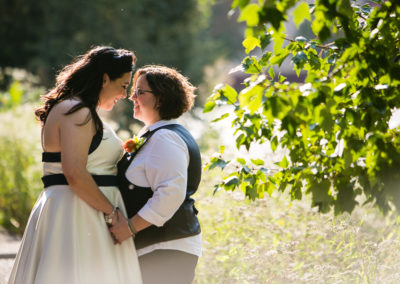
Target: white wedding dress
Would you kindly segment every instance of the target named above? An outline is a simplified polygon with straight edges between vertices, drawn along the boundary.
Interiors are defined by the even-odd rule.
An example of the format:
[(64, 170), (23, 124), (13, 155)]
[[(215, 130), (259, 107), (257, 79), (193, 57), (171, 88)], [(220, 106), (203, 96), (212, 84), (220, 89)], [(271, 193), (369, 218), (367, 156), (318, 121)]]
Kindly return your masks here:
[[(114, 245), (104, 219), (103, 213), (96, 210), (80, 199), (68, 185), (54, 185), (46, 188), (41, 194), (33, 208), (9, 280), (9, 284), (100, 284), (116, 284), (141, 283), (140, 269), (133, 241), (129, 239), (118, 245)], [(109, 125), (104, 123), (103, 136), (99, 146), (88, 156), (87, 169), (91, 174), (102, 175), (117, 175), (116, 163), (122, 156), (121, 142)], [(104, 195), (126, 215), (123, 200), (117, 187), (108, 186), (100, 188)], [(53, 163), (44, 162), (43, 167), (44, 175), (62, 173), (61, 163)]]

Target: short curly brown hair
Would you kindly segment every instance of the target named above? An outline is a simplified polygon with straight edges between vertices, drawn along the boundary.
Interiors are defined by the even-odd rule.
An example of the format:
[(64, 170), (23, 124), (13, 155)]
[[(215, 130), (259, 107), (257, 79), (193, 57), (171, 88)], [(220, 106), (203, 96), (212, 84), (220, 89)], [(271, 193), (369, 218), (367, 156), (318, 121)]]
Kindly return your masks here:
[(161, 119), (168, 120), (178, 118), (185, 112), (191, 109), (194, 103), (195, 96), (194, 91), (197, 89), (189, 82), (187, 78), (174, 69), (165, 66), (155, 65), (148, 65), (138, 69), (135, 73), (131, 93), (135, 89), (137, 80), (140, 76), (144, 75), (148, 84), (157, 100), (158, 109)]

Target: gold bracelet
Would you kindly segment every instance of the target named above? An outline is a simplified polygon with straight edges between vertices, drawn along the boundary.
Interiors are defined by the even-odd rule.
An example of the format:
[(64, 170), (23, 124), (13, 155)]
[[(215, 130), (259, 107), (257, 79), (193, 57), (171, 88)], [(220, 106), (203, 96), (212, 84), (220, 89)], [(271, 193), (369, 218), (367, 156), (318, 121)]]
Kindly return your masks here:
[(134, 239), (135, 237), (137, 233), (137, 232), (133, 226), (130, 220), (128, 218), (128, 226), (130, 231), (132, 235), (131, 235)]

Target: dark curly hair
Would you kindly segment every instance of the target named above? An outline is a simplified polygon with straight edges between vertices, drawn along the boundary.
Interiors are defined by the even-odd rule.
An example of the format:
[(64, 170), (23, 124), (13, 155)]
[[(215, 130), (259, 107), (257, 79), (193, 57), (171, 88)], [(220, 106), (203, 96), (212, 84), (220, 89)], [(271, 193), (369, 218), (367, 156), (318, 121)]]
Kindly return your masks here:
[(72, 107), (65, 115), (71, 114), (82, 108), (86, 107), (90, 109), (90, 114), (86, 120), (82, 125), (93, 119), (95, 124), (96, 130), (102, 129), (102, 123), (96, 111), (96, 108), (99, 102), (99, 96), (102, 86), (104, 73), (108, 75), (111, 81), (123, 76), (124, 73), (131, 72), (136, 61), (136, 57), (132, 51), (105, 46), (98, 46), (93, 48), (83, 55), (77, 56), (72, 63), (64, 67), (58, 74), (55, 87), (42, 97), (45, 104), (34, 111), (36, 116), (43, 126), (50, 111), (58, 102), (76, 97), (82, 101)]
[(189, 82), (187, 78), (174, 69), (165, 66), (153, 65), (149, 65), (138, 69), (135, 73), (133, 81), (133, 87), (131, 93), (135, 89), (138, 78), (143, 75), (146, 79), (148, 84), (157, 100), (158, 109), (161, 119), (168, 120), (178, 118), (185, 112), (191, 109), (194, 103), (195, 96), (194, 91), (197, 89)]

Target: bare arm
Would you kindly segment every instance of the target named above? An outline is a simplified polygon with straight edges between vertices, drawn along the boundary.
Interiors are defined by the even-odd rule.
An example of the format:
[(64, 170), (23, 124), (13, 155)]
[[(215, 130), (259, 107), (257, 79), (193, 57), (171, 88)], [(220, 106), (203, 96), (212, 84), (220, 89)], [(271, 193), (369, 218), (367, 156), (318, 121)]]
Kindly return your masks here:
[[(119, 242), (121, 242), (132, 237), (132, 233), (128, 225), (128, 221), (122, 214), (119, 210), (118, 213), (118, 222), (110, 228), (111, 233), (117, 238)], [(153, 224), (149, 222), (144, 219), (137, 214), (136, 215), (132, 217), (129, 221), (131, 224), (136, 233), (152, 225)]]
[(70, 115), (64, 117), (60, 122), (60, 138), (61, 152), (62, 168), (69, 185), (79, 197), (92, 207), (107, 214), (111, 213), (114, 207), (98, 188), (91, 175), (86, 169), (89, 147), (95, 132), (92, 119), (84, 125), (78, 125), (84, 122), (89, 112), (88, 108), (83, 108)]

